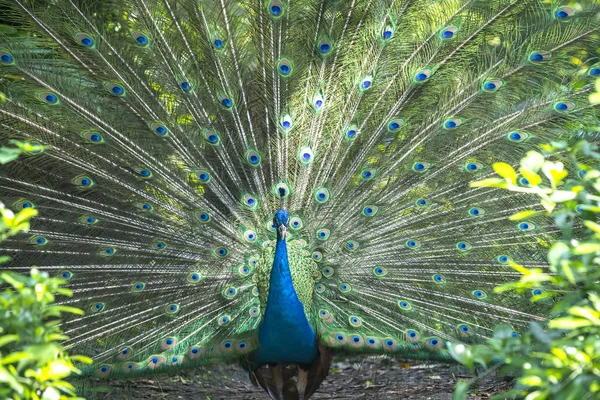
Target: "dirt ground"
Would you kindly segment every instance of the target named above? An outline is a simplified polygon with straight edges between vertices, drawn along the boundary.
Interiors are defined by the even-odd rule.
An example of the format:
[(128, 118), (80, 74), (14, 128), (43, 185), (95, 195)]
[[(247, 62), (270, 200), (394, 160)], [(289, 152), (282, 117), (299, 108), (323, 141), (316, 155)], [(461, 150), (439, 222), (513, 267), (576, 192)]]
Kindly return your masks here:
[[(405, 367), (402, 361), (380, 357), (376, 357), (355, 361), (346, 359), (334, 361), (330, 375), (311, 399), (366, 399), (381, 400), (404, 399), (427, 400), (451, 400), (456, 380), (472, 377), (469, 371), (453, 365), (414, 362)], [(109, 381), (109, 385), (97, 388), (100, 392), (86, 394), (87, 399), (144, 399), (245, 400), (267, 400), (268, 396), (259, 388), (252, 386), (247, 375), (241, 368), (234, 366), (223, 366), (196, 370), (184, 376), (174, 376), (132, 381)], [(493, 377), (485, 379), (469, 396), (469, 400), (479, 400), (488, 399), (495, 394), (508, 389), (511, 383), (506, 378)]]

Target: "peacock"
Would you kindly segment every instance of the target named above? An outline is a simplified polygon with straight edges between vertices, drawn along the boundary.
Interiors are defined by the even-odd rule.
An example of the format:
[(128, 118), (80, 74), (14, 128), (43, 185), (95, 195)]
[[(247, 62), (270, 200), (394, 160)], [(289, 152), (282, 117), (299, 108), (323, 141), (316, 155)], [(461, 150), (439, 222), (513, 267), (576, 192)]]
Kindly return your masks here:
[[(520, 278), (511, 265), (547, 269), (547, 244), (559, 233), (552, 220), (542, 215), (514, 222), (508, 218), (519, 211), (542, 208), (531, 195), (469, 184), (496, 176), (492, 165), (500, 161), (513, 165), (542, 143), (579, 138), (597, 124), (596, 109), (586, 100), (600, 71), (600, 3), (593, 1), (505, 0), (0, 0), (0, 145), (15, 140), (28, 144), (24, 156), (0, 168), (0, 198), (15, 211), (33, 207), (39, 212), (28, 233), (0, 243), (0, 252), (12, 256), (8, 269), (26, 273), (33, 265), (65, 281), (75, 296), (58, 298), (58, 304), (85, 309), (85, 315), (65, 318), (60, 324), (68, 351), (94, 359), (82, 372), (98, 378), (135, 378), (216, 363), (239, 363), (272, 399), (308, 399), (327, 376), (333, 354), (384, 355), (406, 359), (450, 360), (446, 342), (478, 344), (490, 337), (498, 324), (509, 325), (517, 336), (532, 321), (545, 321), (554, 301), (543, 298), (547, 286), (527, 293), (495, 292), (495, 286)], [(525, 189), (540, 183), (520, 173), (510, 183)]]

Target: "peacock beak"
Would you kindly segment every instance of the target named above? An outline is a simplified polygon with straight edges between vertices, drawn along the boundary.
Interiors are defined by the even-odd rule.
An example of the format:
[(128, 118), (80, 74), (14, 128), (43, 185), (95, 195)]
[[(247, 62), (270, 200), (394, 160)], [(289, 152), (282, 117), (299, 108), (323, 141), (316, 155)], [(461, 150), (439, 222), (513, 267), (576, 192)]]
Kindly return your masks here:
[(287, 237), (287, 229), (285, 225), (283, 224), (282, 224), (277, 227), (277, 228), (279, 235), (281, 238), (282, 239), (286, 239)]

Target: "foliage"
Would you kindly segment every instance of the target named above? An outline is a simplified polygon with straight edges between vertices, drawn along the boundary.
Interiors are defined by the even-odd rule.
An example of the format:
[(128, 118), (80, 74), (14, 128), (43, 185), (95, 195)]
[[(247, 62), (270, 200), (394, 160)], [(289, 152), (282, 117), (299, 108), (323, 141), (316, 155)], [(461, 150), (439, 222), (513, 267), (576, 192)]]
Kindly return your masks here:
[[(542, 153), (531, 151), (521, 161), (519, 173), (528, 180), (528, 185), (517, 184), (517, 173), (510, 165), (503, 163), (494, 164), (494, 170), (503, 178), (474, 182), (473, 186), (499, 187), (507, 190), (529, 193), (539, 196), (542, 207), (538, 210), (528, 210), (512, 215), (511, 220), (529, 219), (541, 214), (553, 216), (555, 224), (562, 234), (562, 239), (552, 244), (548, 252), (549, 271), (539, 268), (526, 268), (511, 261), (512, 267), (522, 274), (520, 281), (501, 285), (496, 291), (532, 292), (532, 301), (556, 301), (551, 319), (546, 327), (531, 322), (529, 331), (517, 336), (508, 326), (498, 326), (488, 344), (469, 348), (460, 344), (449, 343), (448, 347), (454, 358), (471, 369), (480, 366), (487, 368), (484, 374), (497, 370), (517, 377), (515, 388), (495, 398), (517, 397), (529, 400), (560, 399), (590, 399), (600, 397), (600, 267), (600, 224), (595, 222), (600, 209), (600, 170), (593, 167), (600, 157), (596, 146), (583, 140), (571, 148), (562, 142), (542, 146)], [(476, 379), (458, 382), (455, 392), (455, 399), (465, 399), (470, 384), (475, 383)], [(565, 165), (576, 165), (579, 171), (569, 177)]]
[[(40, 399), (57, 400), (76, 396), (73, 386), (64, 380), (69, 374), (78, 372), (72, 361), (91, 362), (87, 357), (68, 356), (58, 342), (68, 338), (62, 334), (58, 325), (60, 316), (63, 312), (83, 314), (82, 310), (54, 304), (55, 294), (71, 296), (72, 292), (60, 286), (64, 281), (40, 272), (34, 267), (28, 277), (9, 271), (0, 273), (0, 287), (8, 286), (0, 295), (0, 399)], [(35, 208), (24, 208), (16, 214), (0, 202), (0, 242), (19, 233), (29, 231), (29, 219), (37, 215)], [(8, 262), (10, 257), (0, 255), (0, 263)], [(4, 154), (4, 147), (0, 151), (0, 162)], [(27, 147), (17, 146), (27, 152)]]
[(12, 139), (8, 141), (16, 147), (0, 146), (0, 164), (5, 164), (18, 158), (22, 154), (36, 154), (42, 152), (45, 148), (36, 142), (22, 142)]
[(29, 277), (10, 272), (0, 273), (0, 284), (7, 284), (11, 287), (0, 293), (0, 397), (19, 399), (64, 399), (75, 396), (74, 386), (63, 380), (72, 373), (79, 373), (72, 361), (91, 362), (87, 357), (68, 356), (58, 342), (67, 339), (60, 331), (57, 320), (63, 312), (83, 314), (82, 310), (60, 305), (54, 305), (55, 294), (72, 295), (70, 290), (60, 287), (62, 280), (50, 277), (34, 268)]

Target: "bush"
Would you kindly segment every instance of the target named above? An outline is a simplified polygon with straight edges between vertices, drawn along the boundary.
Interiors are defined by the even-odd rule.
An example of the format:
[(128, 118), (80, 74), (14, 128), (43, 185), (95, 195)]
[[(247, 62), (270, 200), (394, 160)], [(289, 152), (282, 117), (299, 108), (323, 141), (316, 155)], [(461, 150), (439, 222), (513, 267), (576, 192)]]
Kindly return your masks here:
[[(74, 387), (64, 379), (72, 373), (79, 373), (72, 361), (91, 363), (90, 359), (86, 357), (68, 356), (59, 342), (68, 338), (61, 333), (58, 326), (60, 315), (64, 312), (83, 315), (83, 311), (75, 308), (53, 304), (56, 294), (71, 296), (71, 291), (60, 286), (65, 282), (33, 268), (29, 276), (25, 276), (9, 271), (0, 273), (0, 287), (8, 286), (0, 295), (0, 399), (33, 399), (56, 400), (76, 397)], [(24, 208), (17, 215), (0, 203), (0, 241), (29, 229), (29, 219), (38, 214), (34, 208)], [(0, 264), (10, 261), (10, 257), (0, 255)]]
[[(499, 187), (506, 190), (530, 193), (539, 197), (542, 211), (531, 210), (512, 215), (511, 220), (529, 219), (541, 214), (551, 215), (563, 238), (551, 244), (548, 254), (550, 274), (539, 268), (528, 268), (512, 263), (512, 267), (522, 274), (520, 281), (506, 284), (495, 289), (499, 292), (506, 291), (528, 292), (540, 290), (532, 301), (557, 300), (552, 312), (552, 317), (546, 328), (531, 322), (529, 331), (514, 338), (510, 327), (499, 326), (487, 345), (470, 347), (449, 343), (449, 350), (455, 359), (473, 370), (477, 364), (486, 368), (484, 375), (496, 370), (516, 376), (515, 388), (494, 398), (523, 397), (527, 400), (559, 399), (563, 400), (600, 398), (600, 283), (600, 226), (596, 221), (600, 208), (600, 171), (592, 166), (600, 157), (596, 146), (583, 140), (570, 148), (563, 142), (542, 146), (542, 153), (532, 151), (522, 160), (519, 171), (529, 182), (529, 186), (517, 185), (517, 173), (510, 165), (502, 163), (495, 164), (494, 169), (502, 178), (475, 182), (473, 186)], [(464, 399), (471, 384), (477, 381), (476, 379), (458, 382), (455, 392), (455, 399)], [(577, 166), (578, 170), (572, 179), (567, 179), (568, 173), (565, 164)]]

